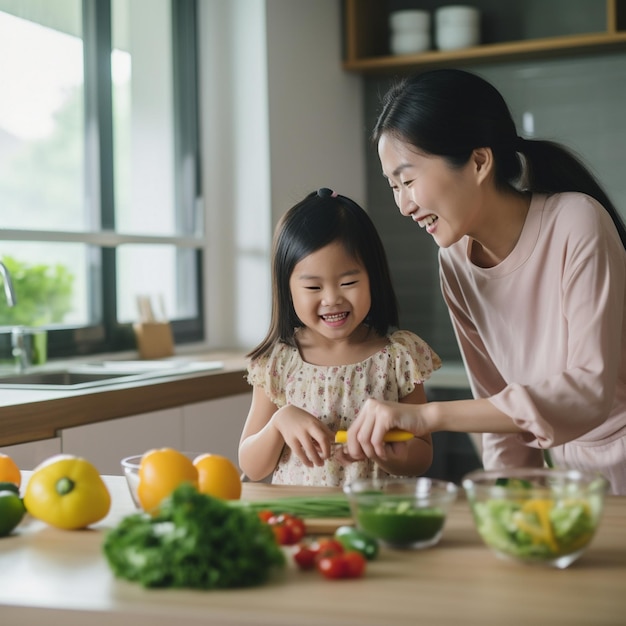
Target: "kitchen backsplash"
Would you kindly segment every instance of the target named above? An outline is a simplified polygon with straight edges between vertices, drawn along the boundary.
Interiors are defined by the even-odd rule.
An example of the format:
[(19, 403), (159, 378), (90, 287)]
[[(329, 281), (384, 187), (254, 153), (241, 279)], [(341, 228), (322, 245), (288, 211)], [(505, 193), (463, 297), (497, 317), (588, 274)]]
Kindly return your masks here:
[[(592, 169), (626, 219), (626, 79), (626, 54), (622, 52), (584, 57), (464, 67), (495, 84), (507, 100), (521, 135), (559, 141), (571, 148)], [(366, 77), (365, 82), (365, 112), (368, 154), (367, 165), (367, 207), (380, 232), (386, 248), (398, 296), (402, 327), (413, 330), (429, 342), (445, 361), (460, 359), (446, 308), (439, 289), (437, 263), (437, 247), (429, 236), (401, 215), (395, 206), (390, 189), (382, 176), (377, 154), (368, 137), (379, 110), (379, 98), (394, 78)]]

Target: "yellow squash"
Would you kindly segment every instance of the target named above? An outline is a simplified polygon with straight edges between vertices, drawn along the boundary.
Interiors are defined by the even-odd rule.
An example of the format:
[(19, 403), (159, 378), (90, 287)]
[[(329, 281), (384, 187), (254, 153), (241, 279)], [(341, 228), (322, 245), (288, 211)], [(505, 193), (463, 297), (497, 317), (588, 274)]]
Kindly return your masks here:
[(58, 528), (70, 530), (84, 528), (103, 519), (109, 512), (111, 504), (110, 494), (96, 468), (86, 459), (61, 453), (50, 458), (35, 468), (27, 484), (23, 500), (26, 510), (34, 517)]
[[(533, 543), (546, 545), (554, 554), (558, 553), (559, 548), (554, 535), (550, 518), (550, 512), (554, 505), (553, 500), (537, 498), (526, 501), (522, 507), (520, 516), (515, 516), (514, 520), (518, 528), (531, 536)], [(528, 519), (534, 517), (534, 520)]]

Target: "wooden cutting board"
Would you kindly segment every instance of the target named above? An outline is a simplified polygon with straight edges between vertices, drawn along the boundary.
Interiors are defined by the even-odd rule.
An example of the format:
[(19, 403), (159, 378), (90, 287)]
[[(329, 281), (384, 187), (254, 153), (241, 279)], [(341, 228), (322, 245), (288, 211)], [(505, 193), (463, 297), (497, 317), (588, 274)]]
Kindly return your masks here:
[(340, 526), (347, 525), (352, 526), (354, 523), (351, 518), (312, 518), (304, 520), (308, 535), (332, 535)]
[[(303, 497), (303, 490), (312, 496), (322, 496), (332, 494), (341, 493), (341, 488), (309, 486), (274, 485), (265, 483), (245, 482), (242, 485), (242, 499), (253, 500), (270, 500), (282, 497), (296, 496)], [(322, 534), (333, 534), (338, 527), (344, 525), (353, 525), (354, 521), (350, 518), (310, 518), (304, 520), (309, 535)]]

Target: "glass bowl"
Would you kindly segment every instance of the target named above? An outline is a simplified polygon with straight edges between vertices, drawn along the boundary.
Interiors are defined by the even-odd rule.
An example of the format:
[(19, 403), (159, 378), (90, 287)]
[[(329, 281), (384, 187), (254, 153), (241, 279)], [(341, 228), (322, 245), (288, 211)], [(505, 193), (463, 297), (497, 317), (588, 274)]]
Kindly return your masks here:
[(358, 479), (344, 486), (344, 491), (349, 501), (352, 515), (357, 527), (388, 547), (402, 549), (418, 549), (431, 547), (438, 543), (442, 535), (448, 509), (457, 497), (458, 488), (454, 483), (425, 477), (413, 478)]
[(608, 481), (598, 474), (577, 471), (544, 468), (528, 469), (521, 468), (506, 470), (477, 470), (466, 475), (462, 483), (470, 504), (477, 530), (484, 542), (498, 557), (523, 563), (565, 568), (581, 556), (593, 538), (601, 518)]

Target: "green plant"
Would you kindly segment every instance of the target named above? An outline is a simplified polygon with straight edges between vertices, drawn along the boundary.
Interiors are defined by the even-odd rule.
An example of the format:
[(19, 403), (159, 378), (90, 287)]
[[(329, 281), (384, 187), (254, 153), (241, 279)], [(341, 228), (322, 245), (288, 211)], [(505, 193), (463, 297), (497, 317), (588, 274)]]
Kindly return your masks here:
[(0, 326), (26, 325), (34, 327), (63, 322), (65, 316), (72, 308), (71, 301), (74, 277), (65, 266), (58, 264), (54, 265), (38, 264), (30, 265), (9, 256), (4, 256), (2, 260), (11, 275), (17, 301), (15, 307), (9, 307), (4, 297), (0, 297)]

